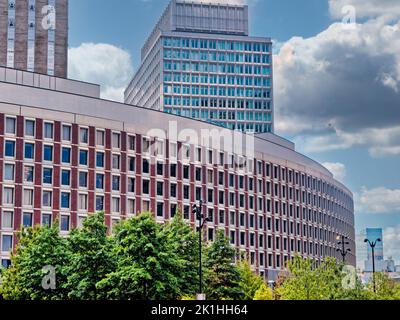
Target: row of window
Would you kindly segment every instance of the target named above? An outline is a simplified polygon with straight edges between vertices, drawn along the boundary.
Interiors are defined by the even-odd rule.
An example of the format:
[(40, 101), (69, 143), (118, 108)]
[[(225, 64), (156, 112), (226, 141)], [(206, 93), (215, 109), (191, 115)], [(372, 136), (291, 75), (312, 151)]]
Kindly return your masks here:
[(164, 58), (169, 59), (177, 59), (197, 61), (224, 62), (250, 63), (261, 64), (267, 64), (271, 63), (271, 54), (249, 54), (221, 51), (200, 51), (172, 49), (164, 49)]
[[(302, 216), (303, 220), (333, 227), (340, 228), (344, 228), (344, 224), (340, 220), (334, 217), (319, 212), (319, 216), (316, 211), (308, 210), (308, 217), (306, 208), (302, 208)], [(4, 187), (3, 192), (3, 206), (14, 206), (14, 188), (10, 187)], [(28, 207), (33, 207), (34, 203), (34, 189), (23, 189), (23, 206)], [(61, 209), (71, 209), (71, 200), (69, 192), (60, 192), (60, 205)], [(53, 200), (52, 191), (45, 189), (42, 193), (42, 206), (51, 208), (53, 204)], [(88, 198), (87, 194), (78, 194), (78, 210), (88, 211)], [(111, 197), (111, 213), (120, 213), (121, 206), (119, 197)], [(96, 211), (104, 211), (104, 195), (96, 195)], [(160, 181), (156, 183), (156, 197), (164, 197), (164, 183)], [(150, 180), (143, 180), (142, 190), (144, 195), (149, 195), (150, 191)], [(177, 184), (171, 183), (170, 188), (170, 198), (177, 198)], [(119, 191), (119, 177), (113, 176), (112, 183), (112, 191)], [(284, 220), (282, 230), (285, 234), (289, 230), (292, 235), (294, 233), (293, 222), (289, 222), (290, 229), (286, 227), (286, 222)], [(135, 186), (135, 178), (128, 178), (128, 192), (134, 192)], [(190, 196), (190, 187), (185, 185), (183, 188), (183, 199), (189, 200)], [(99, 189), (104, 188), (104, 175), (102, 178), (96, 177), (96, 186)], [(218, 203), (224, 205), (225, 199), (225, 195), (224, 191), (218, 191)], [(209, 189), (207, 193), (207, 202), (213, 203), (214, 189)], [(128, 213), (134, 214), (135, 210), (134, 203), (129, 203), (133, 200), (128, 199)], [(229, 205), (235, 207), (235, 193), (229, 193)], [(157, 216), (164, 217), (164, 209), (161, 202), (157, 209)], [(239, 207), (244, 209), (245, 203), (245, 195), (239, 195)], [(249, 210), (254, 210), (254, 197), (248, 196)], [(202, 188), (197, 188), (195, 193), (197, 201), (202, 199), (201, 194)], [(219, 210), (220, 218), (218, 223), (225, 223), (224, 219), (225, 210)], [(246, 225), (244, 221), (245, 217), (244, 213), (240, 213), (240, 226), (245, 227)], [(254, 229), (254, 215), (250, 215), (249, 227)], [(266, 210), (271, 213), (271, 201), (267, 199), (266, 206)], [(303, 234), (312, 236), (311, 225), (308, 233), (304, 224)], [(263, 211), (263, 198), (258, 199), (259, 210)], [(300, 219), (300, 207), (296, 206), (296, 219)], [(283, 202), (282, 207), (283, 215), (287, 214), (286, 210), (287, 206)], [(278, 214), (281, 208), (276, 201), (275, 213)], [(293, 206), (289, 205), (290, 211), (289, 216), (294, 218), (293, 211)], [(170, 214), (173, 215), (176, 208), (176, 203), (171, 209)], [(212, 208), (208, 213), (213, 222)], [(268, 230), (271, 230), (270, 218), (268, 218)], [(279, 231), (280, 229), (277, 223), (274, 231)], [(318, 232), (315, 226), (314, 236), (317, 237)], [(297, 224), (297, 234), (300, 234), (299, 224)], [(231, 218), (230, 222), (234, 221), (233, 214), (231, 211)], [(319, 237), (322, 238), (321, 233), (321, 228)], [(275, 221), (279, 223), (279, 218)]]
[[(271, 67), (266, 65), (236, 64), (217, 63), (213, 64), (190, 63), (181, 62), (173, 60), (165, 60), (163, 66), (164, 66), (163, 70), (167, 72), (176, 71), (186, 72), (188, 77), (192, 73), (191, 81), (186, 81), (193, 83), (199, 83), (198, 79), (199, 79), (201, 73), (209, 74), (214, 73), (223, 74), (240, 75), (271, 76)], [(184, 82), (184, 74), (182, 74), (182, 82)], [(196, 82), (196, 78), (192, 77), (198, 77)]]
[(198, 39), (170, 37), (163, 37), (163, 45), (166, 47), (188, 48), (199, 49), (224, 50), (237, 51), (258, 52), (271, 53), (271, 43), (252, 42), (248, 41), (244, 42), (240, 41), (223, 40), (203, 39)]
[[(15, 136), (17, 131), (17, 121), (16, 117), (5, 117), (5, 135)], [(36, 136), (36, 121), (27, 119), (24, 123), (24, 137), (28, 139), (30, 138), (34, 139)], [(53, 122), (43, 122), (43, 138), (46, 140), (54, 140), (55, 126)], [(61, 141), (66, 142), (72, 142), (72, 125), (62, 124), (61, 133)], [(89, 144), (89, 128), (85, 127), (79, 127), (79, 144)], [(105, 130), (96, 130), (96, 146), (101, 147), (105, 147), (106, 139)], [(121, 149), (121, 134), (113, 131), (111, 138), (112, 149)], [(128, 136), (127, 145), (129, 150), (135, 150), (135, 136)]]

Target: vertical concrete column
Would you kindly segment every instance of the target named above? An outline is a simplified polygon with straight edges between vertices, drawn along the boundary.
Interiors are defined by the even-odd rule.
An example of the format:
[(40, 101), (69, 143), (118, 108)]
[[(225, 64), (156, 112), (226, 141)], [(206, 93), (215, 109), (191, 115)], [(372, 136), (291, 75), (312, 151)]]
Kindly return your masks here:
[(16, 3), (16, 11), (15, 34), (15, 50), (14, 59), (15, 63), (14, 65), (15, 69), (26, 70), (27, 68), (27, 53), (28, 45), (27, 47), (28, 33), (28, 0), (17, 0)]
[(67, 78), (68, 62), (68, 0), (56, 0), (56, 14), (55, 49), (55, 76), (60, 77)]
[(0, 66), (6, 66), (7, 64), (7, 41), (8, 19), (8, 0), (0, 0)]
[(44, 17), (42, 10), (44, 6), (48, 5), (48, 0), (36, 0), (36, 30), (35, 53), (35, 72), (45, 74), (47, 74), (47, 68), (48, 36), (48, 30), (44, 29), (42, 25), (42, 21)]

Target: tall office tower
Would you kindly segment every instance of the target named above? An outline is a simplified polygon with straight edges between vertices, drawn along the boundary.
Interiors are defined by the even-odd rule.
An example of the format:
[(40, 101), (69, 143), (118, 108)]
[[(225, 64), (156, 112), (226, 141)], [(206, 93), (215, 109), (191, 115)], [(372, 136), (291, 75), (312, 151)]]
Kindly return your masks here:
[[(374, 242), (381, 238), (381, 241), (376, 243), (376, 246), (374, 250), (375, 262), (375, 268), (377, 272), (382, 272), (385, 268), (384, 256), (383, 249), (383, 230), (380, 228), (366, 228), (366, 237), (370, 242)], [(367, 244), (367, 259), (365, 262), (365, 272), (372, 272), (373, 270), (372, 251), (371, 247)]]
[(250, 37), (248, 29), (248, 7), (244, 5), (213, 4), (198, 2), (187, 2), (180, 0), (172, 0), (144, 45), (141, 54), (141, 64), (125, 92), (125, 103), (144, 107), (218, 124), (233, 129), (261, 133), (274, 131), (273, 110), (272, 44), (271, 38)]
[(67, 77), (68, 36), (68, 0), (0, 0), (0, 66), (27, 71), (51, 75), (64, 78)]

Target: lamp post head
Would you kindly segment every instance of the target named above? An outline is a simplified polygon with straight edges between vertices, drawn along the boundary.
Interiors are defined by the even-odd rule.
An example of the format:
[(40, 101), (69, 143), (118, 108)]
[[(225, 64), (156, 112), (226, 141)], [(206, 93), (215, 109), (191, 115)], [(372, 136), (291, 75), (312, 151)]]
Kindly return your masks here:
[(381, 242), (383, 241), (379, 238), (378, 237), (377, 242)]
[(364, 242), (366, 243), (370, 240), (367, 239), (365, 239)]

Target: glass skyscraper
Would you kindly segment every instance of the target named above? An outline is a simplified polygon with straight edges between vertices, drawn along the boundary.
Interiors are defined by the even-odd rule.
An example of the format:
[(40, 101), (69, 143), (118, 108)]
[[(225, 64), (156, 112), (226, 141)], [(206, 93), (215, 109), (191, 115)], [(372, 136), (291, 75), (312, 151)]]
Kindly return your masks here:
[(172, 0), (142, 49), (142, 59), (141, 64), (125, 93), (125, 102), (131, 104), (218, 124), (233, 129), (258, 133), (274, 132), (273, 82), (272, 69), (272, 43), (270, 38), (250, 37), (248, 33), (248, 6), (226, 5), (197, 2), (186, 2), (179, 0)]
[[(370, 242), (374, 242), (381, 238), (381, 241), (376, 243), (376, 246), (374, 250), (376, 271), (380, 272), (384, 270), (385, 266), (384, 263), (383, 240), (383, 230), (380, 228), (366, 228), (366, 237)], [(372, 256), (372, 250), (370, 246), (366, 243), (367, 249), (367, 259), (365, 262), (365, 272), (373, 272), (372, 261), (373, 257)]]

